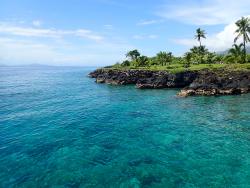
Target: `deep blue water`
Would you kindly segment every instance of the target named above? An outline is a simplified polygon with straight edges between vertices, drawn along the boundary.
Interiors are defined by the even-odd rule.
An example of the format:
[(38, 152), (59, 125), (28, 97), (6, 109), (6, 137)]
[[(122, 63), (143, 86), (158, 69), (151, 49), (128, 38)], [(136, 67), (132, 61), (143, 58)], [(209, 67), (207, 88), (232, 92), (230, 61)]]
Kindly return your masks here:
[(92, 69), (63, 67), (0, 67), (0, 187), (119, 187), (123, 188), (132, 187), (244, 187), (250, 187), (250, 95), (214, 97), (198, 97), (180, 98), (176, 97), (177, 90), (139, 90), (131, 86), (113, 86), (98, 84), (86, 76)]

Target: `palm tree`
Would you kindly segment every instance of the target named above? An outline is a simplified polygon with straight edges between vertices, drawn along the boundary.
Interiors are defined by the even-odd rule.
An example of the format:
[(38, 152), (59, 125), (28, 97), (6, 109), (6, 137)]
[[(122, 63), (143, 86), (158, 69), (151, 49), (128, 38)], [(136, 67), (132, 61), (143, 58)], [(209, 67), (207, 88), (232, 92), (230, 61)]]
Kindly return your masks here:
[(250, 36), (249, 38), (250, 30), (250, 19), (248, 18), (243, 17), (235, 23), (237, 27), (238, 27), (236, 31), (235, 31), (237, 34), (236, 38), (234, 40), (235, 43), (242, 35), (243, 39), (243, 43), (244, 59), (243, 61), (245, 64), (246, 60), (246, 43), (249, 42), (250, 42)]
[(139, 50), (134, 49), (136, 50), (129, 51), (126, 55), (126, 57), (129, 57), (132, 61), (137, 60), (137, 59), (140, 55), (141, 54), (137, 51)]
[(136, 64), (136, 66), (142, 67), (148, 65), (148, 62), (149, 60), (147, 56), (141, 56), (137, 59)]
[(235, 62), (236, 63), (237, 63), (242, 60), (242, 56), (244, 55), (244, 50), (242, 50), (242, 47), (245, 46), (241, 43), (240, 45), (234, 44), (232, 47), (234, 48), (231, 48), (228, 52), (233, 58)]
[(185, 62), (184, 67), (186, 68), (190, 67), (191, 62), (192, 58), (192, 53), (191, 52), (187, 52), (187, 54), (186, 52), (184, 56)]
[(198, 47), (194, 46), (194, 47), (190, 49), (190, 51), (192, 54), (196, 54), (201, 55), (199, 54), (206, 55), (204, 54), (208, 53), (208, 48), (207, 50), (205, 46), (202, 46)]
[(206, 35), (205, 31), (200, 28), (199, 27), (196, 31), (195, 39), (197, 39), (199, 43), (201, 49), (202, 44), (201, 46), (201, 39), (204, 38), (205, 40), (206, 36), (204, 35)]
[[(199, 52), (200, 50), (199, 55), (200, 63), (202, 63), (202, 55), (203, 57), (202, 50), (201, 39), (204, 38), (205, 39), (206, 38), (205, 33), (206, 35), (205, 31), (200, 28), (199, 27), (196, 31), (195, 39), (197, 39), (199, 43)], [(204, 47), (205, 49), (205, 46)]]
[(163, 65), (162, 66), (166, 65), (166, 64), (171, 62), (172, 60), (172, 54), (170, 51), (169, 53), (160, 51), (156, 56), (156, 58), (159, 64)]

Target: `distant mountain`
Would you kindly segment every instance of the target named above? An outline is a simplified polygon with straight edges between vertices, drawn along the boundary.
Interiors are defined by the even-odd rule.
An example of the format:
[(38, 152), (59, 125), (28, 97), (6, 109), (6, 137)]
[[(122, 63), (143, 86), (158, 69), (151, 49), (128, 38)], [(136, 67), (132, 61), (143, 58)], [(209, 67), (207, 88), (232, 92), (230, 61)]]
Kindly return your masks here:
[[(228, 50), (217, 52), (217, 54), (223, 55), (228, 53), (229, 49)], [(250, 53), (250, 46), (247, 46), (246, 49), (246, 51), (249, 55)]]
[(22, 64), (18, 65), (17, 63), (17, 65), (13, 64), (15, 65), (11, 64), (12, 65), (2, 64), (0, 62), (0, 67), (49, 67), (52, 65), (40, 64)]

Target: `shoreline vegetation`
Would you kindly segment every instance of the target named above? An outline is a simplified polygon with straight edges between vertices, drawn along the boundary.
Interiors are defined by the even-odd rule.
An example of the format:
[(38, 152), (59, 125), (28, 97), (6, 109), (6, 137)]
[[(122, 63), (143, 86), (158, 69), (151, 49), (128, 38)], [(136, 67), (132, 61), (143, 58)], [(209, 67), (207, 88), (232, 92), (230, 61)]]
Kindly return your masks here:
[[(250, 92), (250, 55), (247, 51), (247, 43), (250, 42), (250, 19), (243, 17), (235, 23), (237, 27), (236, 33), (236, 37), (233, 41), (232, 48), (225, 52), (219, 54), (214, 52), (210, 52), (201, 42), (206, 39), (206, 32), (199, 27), (196, 31), (195, 37), (199, 45), (192, 48), (181, 57), (176, 57), (170, 52), (160, 52), (153, 57), (148, 57), (140, 54), (138, 50), (129, 51), (126, 55), (127, 59), (120, 63), (119, 63), (99, 69), (89, 74), (91, 78), (96, 78), (96, 83), (104, 83), (120, 85), (132, 84), (136, 84), (136, 87), (141, 89), (150, 88), (154, 89), (161, 88), (183, 88), (179, 94), (179, 96), (202, 95), (215, 95), (238, 94)], [(240, 40), (243, 42), (239, 44), (235, 42)]]

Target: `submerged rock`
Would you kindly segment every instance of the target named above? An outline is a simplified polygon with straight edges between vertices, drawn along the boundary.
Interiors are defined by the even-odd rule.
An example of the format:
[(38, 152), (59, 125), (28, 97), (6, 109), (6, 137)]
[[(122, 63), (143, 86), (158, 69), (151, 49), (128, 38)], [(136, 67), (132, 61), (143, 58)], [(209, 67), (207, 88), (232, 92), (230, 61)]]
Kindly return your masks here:
[(133, 178), (125, 182), (121, 183), (119, 187), (122, 188), (140, 188), (141, 186), (141, 185), (140, 181), (136, 178)]

